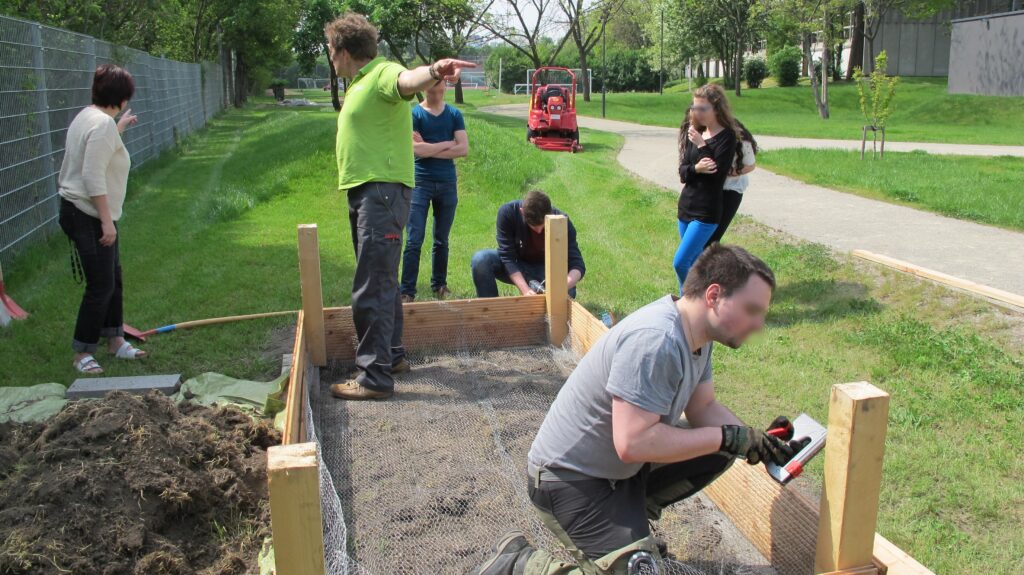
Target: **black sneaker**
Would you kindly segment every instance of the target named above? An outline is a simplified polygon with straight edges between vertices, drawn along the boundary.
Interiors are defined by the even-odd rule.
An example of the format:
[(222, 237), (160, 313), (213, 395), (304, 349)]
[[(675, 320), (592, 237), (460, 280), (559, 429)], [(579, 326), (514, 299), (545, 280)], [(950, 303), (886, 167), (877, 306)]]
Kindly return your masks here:
[(521, 531), (510, 531), (495, 545), (493, 555), (475, 571), (473, 575), (506, 575), (513, 572), (518, 559), (523, 550), (529, 548), (529, 544)]

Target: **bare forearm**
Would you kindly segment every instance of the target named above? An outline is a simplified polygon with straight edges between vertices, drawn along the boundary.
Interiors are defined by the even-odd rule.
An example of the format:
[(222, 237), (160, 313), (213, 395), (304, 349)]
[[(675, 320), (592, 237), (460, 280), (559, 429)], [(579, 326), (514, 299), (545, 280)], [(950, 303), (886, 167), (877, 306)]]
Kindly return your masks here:
[(431, 74), (429, 66), (422, 66), (402, 72), (399, 76), (398, 81), (399, 92), (404, 96), (410, 96), (414, 94), (425, 90), (436, 84), (439, 80), (434, 79)]
[(454, 159), (464, 157), (468, 154), (468, 145), (464, 144), (455, 144), (450, 147), (437, 153), (434, 157), (445, 159)]
[(687, 460), (717, 452), (721, 448), (722, 438), (722, 430), (718, 427), (703, 427), (692, 429), (686, 429), (658, 423), (628, 440), (626, 445), (615, 444), (620, 457), (626, 463), (672, 463)]
[(711, 427), (718, 428), (724, 425), (746, 425), (726, 407), (716, 400), (714, 400), (701, 410), (691, 413), (686, 413), (687, 421), (692, 427)]
[(571, 269), (568, 274), (568, 280), (567, 285), (568, 289), (572, 289), (582, 278), (582, 273), (576, 269)]
[(414, 142), (414, 154), (418, 157), (424, 158), (433, 157), (441, 157), (438, 155), (454, 147), (454, 142), (448, 141), (450, 142), (429, 143), (423, 142)]
[(531, 290), (524, 276), (521, 272), (517, 272), (510, 274), (510, 279), (515, 286), (519, 289), (521, 293), (525, 293)]
[(96, 208), (97, 212), (102, 223), (107, 224), (111, 224), (112, 222), (108, 199), (106, 195), (100, 195), (98, 196), (93, 196), (90, 198)]

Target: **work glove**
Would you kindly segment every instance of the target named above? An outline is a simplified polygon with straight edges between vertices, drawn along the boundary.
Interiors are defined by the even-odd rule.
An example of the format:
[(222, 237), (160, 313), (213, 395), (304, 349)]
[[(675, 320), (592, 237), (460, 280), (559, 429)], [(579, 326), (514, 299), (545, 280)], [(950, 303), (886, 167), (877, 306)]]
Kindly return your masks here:
[(720, 450), (746, 460), (748, 464), (754, 465), (761, 462), (785, 465), (799, 451), (810, 442), (809, 438), (787, 441), (770, 435), (765, 431), (758, 430), (747, 426), (725, 425), (721, 427), (723, 437)]
[(779, 416), (768, 426), (767, 431), (769, 434), (786, 441), (792, 440), (794, 433), (794, 426), (786, 416)]

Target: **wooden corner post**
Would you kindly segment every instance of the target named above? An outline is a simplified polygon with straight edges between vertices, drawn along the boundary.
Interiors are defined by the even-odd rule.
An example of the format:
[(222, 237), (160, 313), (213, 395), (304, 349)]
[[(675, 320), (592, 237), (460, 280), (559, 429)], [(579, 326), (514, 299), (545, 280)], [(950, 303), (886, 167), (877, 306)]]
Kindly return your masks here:
[(304, 333), (308, 352), (314, 365), (322, 367), (326, 365), (326, 344), (318, 235), (317, 224), (298, 225), (298, 244), (302, 308), (304, 315)]
[(545, 220), (545, 292), (549, 329), (549, 342), (553, 345), (561, 347), (568, 335), (569, 306), (568, 287), (568, 218), (564, 215), (546, 215)]
[(831, 392), (824, 466), (824, 482), (821, 499), (814, 573), (852, 572), (872, 566), (887, 424), (889, 400), (889, 394), (866, 382), (833, 385)]
[(319, 465), (315, 442), (273, 446), (268, 449), (268, 479), (276, 575), (325, 575), (325, 564), (322, 513), (320, 502)]

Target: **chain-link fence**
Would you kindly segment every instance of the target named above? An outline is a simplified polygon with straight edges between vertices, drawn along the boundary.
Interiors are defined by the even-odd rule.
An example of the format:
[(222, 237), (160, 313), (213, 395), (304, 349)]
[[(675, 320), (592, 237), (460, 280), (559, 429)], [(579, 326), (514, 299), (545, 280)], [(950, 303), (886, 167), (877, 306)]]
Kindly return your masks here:
[(137, 90), (129, 105), (139, 121), (122, 135), (134, 168), (155, 157), (189, 133), (201, 127), (230, 101), (225, 85), (222, 65), (215, 63), (186, 63), (155, 57), (139, 50), (111, 44), (88, 36), (18, 19), (0, 17), (0, 262), (7, 263), (28, 246), (46, 237), (57, 228), (57, 176), (62, 162), (67, 128), (77, 113), (91, 102), (92, 79), (96, 66), (111, 62), (125, 67), (133, 74)]

